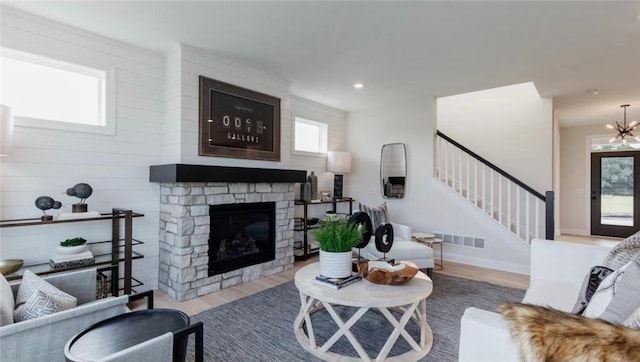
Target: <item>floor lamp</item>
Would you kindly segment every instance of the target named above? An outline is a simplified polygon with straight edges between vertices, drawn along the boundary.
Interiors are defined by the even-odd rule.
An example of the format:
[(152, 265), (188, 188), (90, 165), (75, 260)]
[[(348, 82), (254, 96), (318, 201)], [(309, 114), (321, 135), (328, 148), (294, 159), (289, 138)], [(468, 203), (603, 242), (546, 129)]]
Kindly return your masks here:
[(327, 171), (334, 173), (334, 199), (343, 199), (343, 173), (349, 173), (351, 168), (351, 157), (350, 153), (346, 152), (338, 151), (329, 151), (327, 161)]

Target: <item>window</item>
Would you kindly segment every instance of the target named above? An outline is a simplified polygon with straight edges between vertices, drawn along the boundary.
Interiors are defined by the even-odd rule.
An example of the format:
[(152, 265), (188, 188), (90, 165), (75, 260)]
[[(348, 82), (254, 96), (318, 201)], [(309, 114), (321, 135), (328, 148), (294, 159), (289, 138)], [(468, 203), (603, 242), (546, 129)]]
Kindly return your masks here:
[(3, 48), (1, 58), (2, 85), (0, 103), (10, 106), (15, 118), (16, 125), (30, 127), (59, 129), (86, 132), (113, 134), (115, 129), (112, 115), (114, 110), (110, 105), (114, 98), (107, 93), (114, 71), (95, 69), (42, 56)]
[(298, 117), (295, 117), (294, 147), (294, 151), (306, 153), (325, 154), (327, 153), (328, 124), (314, 121)]

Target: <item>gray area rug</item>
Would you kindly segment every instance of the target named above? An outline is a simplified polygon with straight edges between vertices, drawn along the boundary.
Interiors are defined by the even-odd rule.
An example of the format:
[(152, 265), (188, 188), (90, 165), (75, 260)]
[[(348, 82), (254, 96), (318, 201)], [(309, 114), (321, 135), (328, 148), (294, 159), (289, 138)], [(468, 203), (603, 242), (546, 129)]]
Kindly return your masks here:
[[(205, 361), (320, 361), (301, 347), (294, 336), (293, 323), (300, 307), (299, 295), (293, 281), (284, 284), (201, 313), (192, 317), (192, 321), (202, 321), (204, 325), (204, 347)], [(434, 333), (433, 349), (420, 361), (457, 361), (461, 317), (465, 309), (471, 306), (494, 311), (501, 301), (521, 301), (525, 291), (471, 280), (433, 273), (434, 290), (427, 302), (428, 322)], [(393, 329), (379, 312), (370, 310), (351, 330), (371, 356), (375, 357)], [(313, 315), (314, 330), (317, 334), (324, 330), (324, 334), (316, 335), (320, 342), (326, 341), (338, 328), (325, 310)], [(359, 357), (343, 335), (330, 351)], [(397, 355), (408, 350), (408, 345), (401, 336), (389, 356)], [(340, 308), (340, 314), (345, 321), (354, 312), (356, 308)], [(412, 321), (407, 329), (412, 336), (418, 336), (418, 329)], [(191, 337), (187, 361), (193, 361), (193, 339)]]

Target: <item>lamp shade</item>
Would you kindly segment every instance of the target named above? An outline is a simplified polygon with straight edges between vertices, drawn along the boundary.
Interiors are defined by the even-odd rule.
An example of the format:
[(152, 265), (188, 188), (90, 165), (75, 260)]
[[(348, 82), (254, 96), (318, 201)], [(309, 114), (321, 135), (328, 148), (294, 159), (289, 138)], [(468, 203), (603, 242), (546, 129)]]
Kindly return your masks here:
[(0, 105), (0, 156), (6, 156), (11, 155), (12, 146), (13, 140), (13, 116), (11, 108), (5, 105)]
[(339, 174), (349, 173), (351, 169), (351, 157), (350, 153), (346, 152), (338, 151), (329, 151), (327, 161), (327, 170), (334, 173)]

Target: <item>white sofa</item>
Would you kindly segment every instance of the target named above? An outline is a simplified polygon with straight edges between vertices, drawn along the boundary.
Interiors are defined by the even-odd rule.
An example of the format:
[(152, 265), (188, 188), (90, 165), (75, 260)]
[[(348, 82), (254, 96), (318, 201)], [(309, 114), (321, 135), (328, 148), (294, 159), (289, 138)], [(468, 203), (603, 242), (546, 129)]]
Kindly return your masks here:
[[(431, 275), (434, 265), (434, 257), (433, 249), (425, 244), (416, 242), (411, 240), (412, 229), (409, 226), (395, 223), (391, 223), (394, 233), (394, 241), (390, 251), (386, 254), (386, 258), (398, 261), (409, 261), (414, 263), (421, 269), (427, 269), (427, 273)], [(377, 260), (382, 259), (385, 255), (377, 250), (375, 244), (375, 237), (373, 236), (368, 245), (362, 250), (361, 255), (365, 258), (371, 260)]]
[[(564, 311), (571, 312), (577, 299), (583, 282), (591, 267), (601, 264), (612, 247), (549, 240), (533, 239), (531, 245), (530, 285), (522, 302), (532, 304), (545, 306)], [(501, 361), (499, 362), (519, 361), (517, 347), (511, 339), (506, 322), (500, 314), (471, 307), (465, 310), (461, 320), (461, 327), (459, 347), (459, 361), (464, 362)]]

